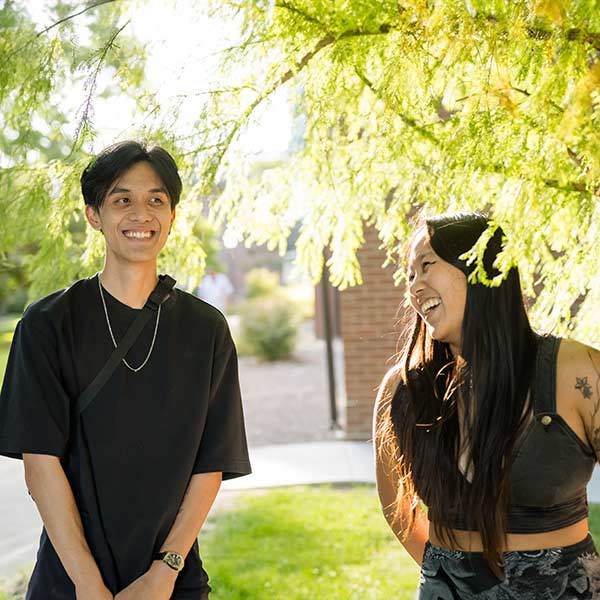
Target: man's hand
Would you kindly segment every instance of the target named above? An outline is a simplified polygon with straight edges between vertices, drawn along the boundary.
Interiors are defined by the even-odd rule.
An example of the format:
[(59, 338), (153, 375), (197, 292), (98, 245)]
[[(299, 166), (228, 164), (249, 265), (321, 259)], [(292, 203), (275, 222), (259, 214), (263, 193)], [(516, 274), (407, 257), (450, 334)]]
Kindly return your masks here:
[[(221, 484), (222, 476), (221, 472), (193, 474), (174, 523), (161, 548), (176, 552), (185, 557), (195, 541), (208, 513)], [(115, 596), (115, 600), (169, 600), (173, 592), (178, 573), (162, 561), (154, 560), (148, 571)]]
[(161, 561), (154, 561), (148, 571), (115, 596), (115, 600), (170, 600), (178, 573)]
[(94, 586), (76, 586), (76, 600), (114, 600), (113, 594), (101, 583), (101, 584)]

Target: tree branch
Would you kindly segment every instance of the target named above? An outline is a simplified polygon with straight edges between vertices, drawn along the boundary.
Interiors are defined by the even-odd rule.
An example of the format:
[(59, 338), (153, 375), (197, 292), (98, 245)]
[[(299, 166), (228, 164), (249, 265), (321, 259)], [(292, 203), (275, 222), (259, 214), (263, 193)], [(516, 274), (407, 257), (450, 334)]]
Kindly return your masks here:
[[(391, 107), (395, 114), (397, 114), (405, 124), (412, 128), (423, 137), (434, 144), (439, 145), (439, 140), (430, 132), (420, 125), (412, 118), (398, 111), (395, 107)], [(389, 105), (389, 103), (381, 93), (369, 79), (355, 66), (355, 72), (361, 80), (371, 91), (376, 97), (382, 100)]]
[[(374, 30), (367, 30), (355, 29), (346, 31), (339, 34), (327, 33), (317, 42), (313, 49), (308, 52), (264, 91), (256, 97), (242, 114), (222, 143), (219, 151), (213, 158), (212, 170), (211, 176), (215, 175), (222, 162), (223, 158), (236, 134), (258, 106), (280, 87), (305, 68), (310, 61), (323, 49), (341, 40), (356, 37), (388, 34), (390, 31), (399, 29), (398, 25), (384, 23)], [(294, 6), (286, 0), (275, 0), (275, 6), (289, 11), (300, 16), (307, 21), (324, 28), (323, 24), (317, 18)], [(430, 142), (439, 145), (439, 140), (432, 134), (410, 117), (392, 108), (407, 125), (411, 127)], [(593, 45), (597, 43), (600, 50), (600, 34), (593, 34), (583, 33), (577, 29), (572, 29), (567, 32), (567, 39), (572, 40), (580, 38)], [(531, 27), (527, 30), (529, 36), (535, 39), (547, 39), (553, 35), (551, 31)], [(357, 75), (376, 96), (382, 97), (365, 75), (356, 70)], [(561, 188), (567, 191), (583, 191), (576, 182), (573, 187)], [(528, 96), (527, 90), (514, 89)], [(548, 184), (552, 187), (558, 187), (551, 180)], [(493, 17), (487, 17), (492, 21), (497, 23), (497, 19)], [(440, 116), (442, 123), (445, 119)]]
[(222, 162), (223, 158), (233, 139), (241, 127), (248, 119), (257, 107), (267, 98), (279, 88), (305, 68), (308, 63), (322, 50), (327, 47), (342, 39), (371, 35), (385, 35), (392, 29), (391, 25), (383, 24), (378, 29), (373, 31), (365, 30), (349, 30), (340, 34), (337, 37), (332, 34), (328, 34), (319, 40), (313, 49), (308, 52), (291, 68), (281, 76), (255, 99), (242, 114), (224, 141), (220, 152), (214, 157), (214, 161), (211, 169), (211, 175), (214, 176)]
[(211, 169), (211, 176), (214, 177), (233, 139), (240, 129), (243, 124), (247, 121), (255, 109), (268, 97), (276, 90), (300, 72), (319, 51), (335, 42), (335, 38), (331, 35), (327, 35), (318, 42), (314, 48), (303, 56), (296, 64), (294, 68), (290, 69), (285, 73), (265, 91), (258, 95), (242, 114), (226, 137), (214, 159)]
[(284, 0), (279, 0), (274, 3), (276, 7), (285, 9), (300, 16), (305, 20), (315, 24), (324, 29), (324, 26), (317, 18), (303, 11), (292, 5), (288, 2)]
[(75, 134), (72, 149), (73, 152), (82, 130), (89, 120), (89, 115), (92, 109), (92, 99), (96, 86), (98, 76), (107, 56), (108, 52), (113, 46), (115, 41), (119, 34), (123, 31), (130, 21), (127, 21), (124, 25), (114, 31), (106, 44), (99, 53), (96, 60), (96, 65), (91, 74), (86, 81), (86, 86), (89, 90), (87, 95), (82, 105), (83, 111), (81, 119), (78, 124)]
[[(568, 41), (575, 41), (579, 40), (587, 43), (594, 47), (596, 50), (600, 50), (600, 34), (588, 32), (582, 30), (578, 28), (572, 28), (565, 31), (565, 36)], [(538, 27), (527, 27), (527, 34), (533, 39), (545, 41), (553, 37), (553, 32), (549, 30)]]
[(39, 37), (52, 29), (67, 21), (75, 18), (83, 14), (88, 11), (93, 9), (99, 6), (116, 1), (117, 0), (98, 0), (91, 4), (86, 7), (78, 12), (67, 16), (61, 19), (35, 34)]
[(562, 191), (572, 193), (591, 193), (595, 195), (600, 195), (600, 188), (593, 190), (589, 190), (585, 184), (578, 182), (568, 182), (562, 185), (555, 179), (544, 179), (542, 183), (548, 187)]
[[(388, 23), (382, 23), (376, 30), (363, 30), (357, 29), (345, 31), (338, 35), (336, 39), (341, 39), (349, 37), (353, 37), (386, 34), (397, 27)], [(307, 21), (317, 25), (324, 29), (326, 26), (315, 17), (291, 5), (285, 0), (278, 0), (274, 3), (276, 7), (283, 8), (300, 16)], [(334, 35), (329, 33), (328, 33), (326, 37)]]

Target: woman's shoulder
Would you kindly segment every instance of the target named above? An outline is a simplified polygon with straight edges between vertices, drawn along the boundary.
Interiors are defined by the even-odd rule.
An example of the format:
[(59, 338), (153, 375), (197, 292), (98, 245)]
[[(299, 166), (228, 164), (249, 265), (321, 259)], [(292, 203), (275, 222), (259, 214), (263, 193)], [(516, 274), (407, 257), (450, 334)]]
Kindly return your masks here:
[(591, 378), (592, 375), (600, 377), (600, 350), (592, 346), (573, 339), (565, 338), (561, 340), (557, 363), (558, 376), (585, 377)]
[(419, 376), (420, 371), (417, 369), (409, 369), (407, 373), (401, 361), (394, 364), (385, 374), (378, 389), (375, 405), (375, 418), (382, 418), (389, 412), (392, 402), (395, 396), (409, 385), (414, 392), (415, 385), (419, 390), (419, 383), (421, 379)]
[(386, 372), (377, 390), (377, 395), (375, 400), (374, 413), (374, 420), (377, 421), (383, 419), (389, 411), (389, 409), (393, 395), (401, 379), (401, 366), (399, 362), (397, 362)]
[(382, 380), (381, 386), (388, 388), (394, 388), (395, 389), (402, 378), (402, 366), (400, 362), (397, 362), (387, 371)]
[(560, 345), (557, 362), (556, 385), (557, 405), (576, 410), (582, 418), (588, 430), (592, 421), (598, 421), (600, 416), (598, 409), (600, 405), (600, 351), (590, 345), (571, 339), (563, 339)]

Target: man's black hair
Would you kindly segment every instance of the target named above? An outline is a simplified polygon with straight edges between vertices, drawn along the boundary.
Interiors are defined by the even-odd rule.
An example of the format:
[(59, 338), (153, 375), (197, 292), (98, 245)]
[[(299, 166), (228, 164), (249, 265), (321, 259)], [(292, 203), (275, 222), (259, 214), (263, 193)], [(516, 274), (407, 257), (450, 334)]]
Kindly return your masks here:
[(92, 159), (83, 172), (81, 178), (81, 188), (85, 203), (98, 211), (109, 191), (110, 186), (126, 171), (139, 162), (148, 162), (164, 184), (170, 200), (171, 208), (173, 210), (179, 201), (182, 189), (182, 184), (175, 161), (166, 150), (158, 146), (148, 148), (139, 142), (130, 140), (113, 144), (105, 149)]

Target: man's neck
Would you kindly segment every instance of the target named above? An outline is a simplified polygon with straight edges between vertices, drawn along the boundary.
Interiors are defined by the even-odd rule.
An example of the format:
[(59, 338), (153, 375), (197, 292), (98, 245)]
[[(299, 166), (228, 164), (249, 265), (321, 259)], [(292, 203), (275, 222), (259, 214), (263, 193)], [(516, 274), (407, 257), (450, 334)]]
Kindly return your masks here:
[(120, 265), (114, 265), (107, 261), (103, 270), (100, 274), (100, 280), (102, 285), (110, 294), (121, 302), (133, 308), (139, 309), (144, 306), (148, 297), (155, 287), (158, 281), (156, 269), (156, 263), (147, 263)]

